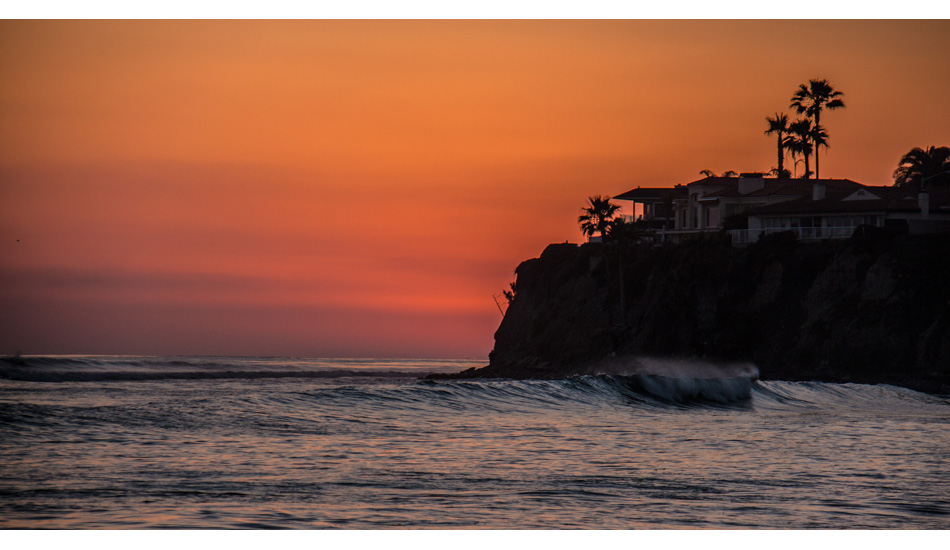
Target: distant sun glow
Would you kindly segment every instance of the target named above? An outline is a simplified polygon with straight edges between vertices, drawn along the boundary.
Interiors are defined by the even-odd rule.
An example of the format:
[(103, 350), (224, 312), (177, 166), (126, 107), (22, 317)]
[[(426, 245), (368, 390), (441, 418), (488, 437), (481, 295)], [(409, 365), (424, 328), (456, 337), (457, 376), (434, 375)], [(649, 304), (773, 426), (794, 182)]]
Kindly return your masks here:
[(901, 155), (916, 146), (950, 145), (950, 71), (945, 70), (945, 52), (950, 51), (950, 22), (933, 21), (1, 21), (0, 43), (0, 354), (78, 353), (487, 358), (501, 316), (496, 305), (520, 261), (537, 256), (547, 243), (582, 240), (576, 219), (588, 195), (616, 195), (638, 186), (670, 186), (696, 180), (700, 170), (767, 171), (775, 165), (774, 137), (764, 135), (767, 115), (786, 111), (797, 85), (821, 77), (845, 93), (846, 108), (822, 115), (831, 146), (821, 154), (821, 176), (887, 185)]

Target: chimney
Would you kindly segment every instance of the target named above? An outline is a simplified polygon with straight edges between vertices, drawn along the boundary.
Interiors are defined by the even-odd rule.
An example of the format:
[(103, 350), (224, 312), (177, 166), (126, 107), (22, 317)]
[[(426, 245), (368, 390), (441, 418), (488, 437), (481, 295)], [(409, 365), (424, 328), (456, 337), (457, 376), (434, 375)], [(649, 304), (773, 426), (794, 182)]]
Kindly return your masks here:
[(812, 201), (817, 201), (825, 199), (826, 193), (826, 187), (824, 183), (815, 182), (813, 185)]
[(764, 178), (759, 174), (742, 174), (738, 180), (738, 191), (741, 196), (751, 192), (763, 189), (765, 185)]
[(929, 217), (929, 193), (922, 192), (918, 194), (918, 206), (921, 210), (921, 215), (924, 219)]

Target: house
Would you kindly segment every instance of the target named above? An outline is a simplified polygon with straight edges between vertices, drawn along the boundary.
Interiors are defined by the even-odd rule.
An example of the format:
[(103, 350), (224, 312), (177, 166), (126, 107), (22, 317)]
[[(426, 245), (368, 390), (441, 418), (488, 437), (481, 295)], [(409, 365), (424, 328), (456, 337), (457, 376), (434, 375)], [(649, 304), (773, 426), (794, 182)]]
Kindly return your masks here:
[(764, 234), (782, 231), (795, 231), (801, 240), (836, 238), (849, 238), (859, 225), (894, 228), (911, 234), (940, 233), (950, 232), (950, 189), (936, 188), (920, 193), (901, 188), (882, 186), (862, 186), (855, 190), (829, 189), (814, 181), (812, 195), (757, 208), (747, 212), (747, 228), (729, 230), (734, 244), (753, 242)]
[(630, 200), (633, 204), (632, 212), (642, 211), (641, 216), (631, 215), (626, 221), (630, 222), (637, 221), (645, 223), (656, 229), (673, 229), (674, 219), (673, 203), (678, 198), (686, 196), (687, 190), (682, 184), (671, 188), (647, 188), (639, 187), (614, 197), (615, 200)]
[(872, 187), (847, 179), (807, 179), (771, 178), (759, 173), (746, 173), (735, 177), (708, 177), (671, 188), (638, 188), (619, 195), (615, 199), (632, 201), (636, 210), (639, 203), (643, 221), (654, 220), (661, 223), (662, 238), (676, 240), (704, 233), (727, 230), (736, 245), (752, 242), (763, 234), (781, 231), (795, 231), (801, 239), (849, 238), (858, 225), (890, 226), (913, 233), (950, 231), (950, 196), (947, 189), (933, 189), (921, 194), (894, 187)]

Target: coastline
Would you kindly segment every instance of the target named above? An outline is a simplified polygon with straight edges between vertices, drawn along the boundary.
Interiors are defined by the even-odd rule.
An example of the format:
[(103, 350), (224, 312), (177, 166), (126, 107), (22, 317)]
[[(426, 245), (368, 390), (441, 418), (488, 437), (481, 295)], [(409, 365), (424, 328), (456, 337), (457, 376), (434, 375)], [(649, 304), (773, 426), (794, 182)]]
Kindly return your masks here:
[[(585, 365), (572, 369), (565, 369), (543, 364), (529, 366), (525, 365), (521, 368), (493, 368), (489, 365), (482, 367), (473, 367), (457, 373), (434, 373), (427, 375), (422, 379), (431, 380), (509, 379), (514, 380), (547, 380), (562, 379), (587, 375), (610, 375), (615, 373), (600, 372), (592, 365)], [(758, 375), (752, 379), (767, 381), (802, 382), (878, 385), (891, 385), (938, 396), (950, 396), (950, 382), (943, 378), (895, 377), (872, 377), (856, 376), (852, 373), (836, 373), (832, 371), (824, 374), (811, 375), (804, 374), (800, 376), (788, 375), (767, 377)], [(666, 358), (671, 360), (688, 362), (697, 361), (697, 358)], [(649, 376), (663, 376), (663, 373), (653, 373)], [(627, 377), (628, 373), (616, 373)], [(679, 376), (671, 372), (668, 376)]]
[(668, 361), (720, 363), (749, 362), (757, 367), (762, 380), (808, 381), (894, 385), (933, 394), (950, 394), (950, 262), (934, 262), (934, 258), (950, 258), (950, 235), (914, 236), (871, 228), (847, 240), (800, 243), (789, 235), (778, 234), (742, 249), (733, 247), (719, 235), (660, 247), (594, 243), (549, 245), (540, 256), (518, 265), (514, 297), (495, 335), (495, 346), (487, 366), (431, 378), (555, 378), (611, 372), (609, 365), (631, 358), (657, 357)]

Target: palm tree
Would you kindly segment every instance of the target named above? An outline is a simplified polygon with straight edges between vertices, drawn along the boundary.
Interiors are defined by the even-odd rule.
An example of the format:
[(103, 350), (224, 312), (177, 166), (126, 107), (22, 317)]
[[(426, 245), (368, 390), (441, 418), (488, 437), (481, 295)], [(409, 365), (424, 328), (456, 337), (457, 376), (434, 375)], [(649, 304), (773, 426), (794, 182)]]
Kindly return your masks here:
[(792, 176), (791, 172), (785, 168), (781, 172), (776, 168), (771, 168), (767, 173), (776, 177), (777, 178), (791, 178)]
[(819, 147), (828, 148), (828, 136), (824, 128), (814, 123), (809, 129), (807, 135), (813, 145), (816, 163), (815, 177), (818, 179), (818, 151)]
[(599, 195), (596, 195), (588, 198), (588, 205), (581, 209), (583, 214), (578, 217), (578, 222), (583, 233), (588, 236), (593, 236), (595, 232), (602, 236), (606, 235), (609, 226), (621, 206), (609, 202), (611, 197), (607, 196), (603, 197)]
[(766, 117), (766, 119), (769, 124), (769, 128), (765, 131), (765, 135), (777, 134), (778, 174), (781, 177), (785, 172), (784, 166), (785, 148), (785, 135), (789, 132), (787, 115), (776, 113), (774, 118)]
[(716, 177), (716, 173), (709, 169), (705, 169), (700, 171), (700, 174), (703, 175), (708, 178), (711, 177)]
[[(945, 146), (939, 147), (930, 146), (927, 150), (916, 147), (901, 157), (898, 167), (893, 174), (895, 187), (916, 187), (919, 191), (923, 191), (924, 180), (935, 178), (943, 182), (950, 182), (950, 148)], [(941, 175), (945, 177), (936, 178)]]
[[(820, 115), (823, 109), (833, 110), (846, 107), (842, 99), (843, 93), (835, 90), (826, 79), (811, 80), (807, 84), (801, 84), (791, 99), (790, 108), (794, 108), (800, 114), (804, 113), (811, 118), (816, 127), (820, 127)], [(816, 178), (819, 178), (818, 144), (814, 142), (814, 147), (816, 167)]]
[(802, 179), (807, 179), (811, 173), (810, 169), (809, 158), (813, 151), (814, 147), (811, 136), (813, 132), (811, 121), (807, 119), (801, 119), (789, 125), (789, 135), (786, 139), (786, 147), (790, 152), (793, 158), (800, 156), (804, 157), (805, 167), (805, 173)]

